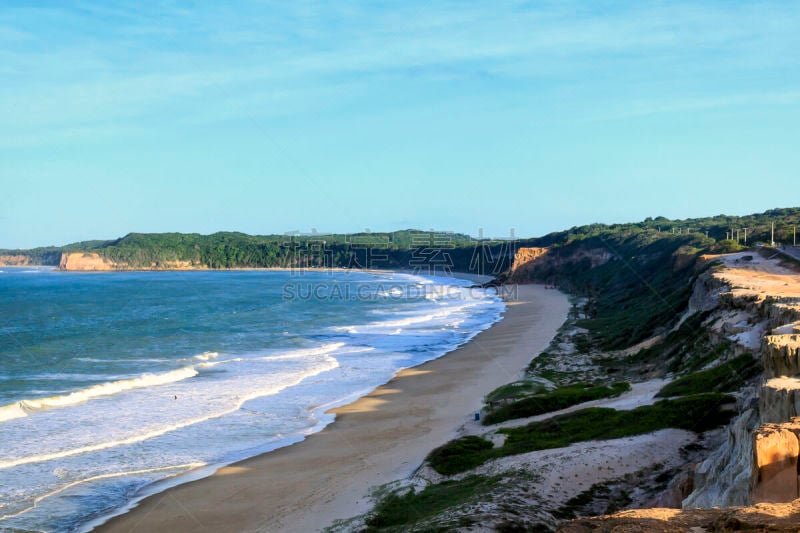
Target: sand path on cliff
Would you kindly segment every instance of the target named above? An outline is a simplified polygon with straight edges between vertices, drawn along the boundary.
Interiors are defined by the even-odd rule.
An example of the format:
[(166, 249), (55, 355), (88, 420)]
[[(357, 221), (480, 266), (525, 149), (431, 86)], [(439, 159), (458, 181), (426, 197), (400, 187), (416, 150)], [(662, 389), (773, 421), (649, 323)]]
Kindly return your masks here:
[(679, 467), (684, 462), (680, 454), (680, 448), (696, 441), (696, 435), (689, 431), (667, 428), (652, 433), (609, 440), (581, 442), (562, 448), (542, 450), (496, 459), (469, 473), (493, 475), (512, 470), (525, 470), (540, 476), (536, 483), (536, 496), (538, 502), (547, 502), (548, 509), (557, 509), (582, 492), (589, 489), (593, 485), (619, 479), (657, 464), (666, 469)]
[(587, 408), (596, 407), (605, 407), (620, 410), (630, 410), (640, 406), (653, 404), (661, 398), (656, 398), (657, 392), (672, 380), (664, 379), (655, 379), (631, 384), (631, 390), (615, 398), (605, 398), (586, 402), (563, 409), (530, 417), (511, 420), (492, 425), (484, 425), (471, 419), (464, 424), (460, 430), (459, 434), (464, 436), (469, 435), (479, 435), (505, 427), (518, 427)]

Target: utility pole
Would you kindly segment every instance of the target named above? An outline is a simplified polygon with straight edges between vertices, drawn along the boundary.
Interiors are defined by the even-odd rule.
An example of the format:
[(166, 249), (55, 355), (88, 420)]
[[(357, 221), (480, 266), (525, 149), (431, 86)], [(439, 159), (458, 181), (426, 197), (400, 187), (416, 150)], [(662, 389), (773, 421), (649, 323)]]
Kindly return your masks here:
[(772, 222), (771, 225), (771, 246), (775, 246), (774, 235), (774, 222)]
[(744, 244), (746, 247), (747, 243), (747, 232), (748, 228), (744, 228)]
[(796, 225), (793, 225), (793, 246), (796, 247)]

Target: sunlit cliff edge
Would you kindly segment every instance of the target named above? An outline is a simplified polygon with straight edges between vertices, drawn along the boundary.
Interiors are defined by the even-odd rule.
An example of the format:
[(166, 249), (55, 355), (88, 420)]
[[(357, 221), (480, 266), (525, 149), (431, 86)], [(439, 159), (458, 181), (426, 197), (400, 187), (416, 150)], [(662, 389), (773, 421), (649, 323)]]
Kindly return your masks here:
[(91, 252), (63, 252), (61, 256), (58, 267), (59, 270), (66, 271), (113, 271), (136, 270), (183, 270), (204, 269), (208, 268), (203, 265), (196, 265), (189, 261), (170, 261), (152, 262), (148, 265), (140, 265), (132, 266), (125, 262), (114, 261), (104, 257), (97, 253)]
[(646, 508), (599, 517), (576, 519), (561, 526), (560, 531), (574, 533), (588, 531), (721, 531), (741, 530), (797, 531), (800, 527), (800, 490), (798, 464), (800, 452), (800, 271), (782, 263), (777, 253), (745, 253), (703, 258), (718, 264), (696, 281), (691, 301), (692, 308), (712, 311), (703, 326), (720, 339), (731, 340), (741, 352), (752, 351), (763, 368), (763, 375), (753, 386), (743, 389), (737, 394), (738, 414), (727, 427), (721, 444), (681, 479), (673, 480), (672, 487), (685, 487), (680, 509)]

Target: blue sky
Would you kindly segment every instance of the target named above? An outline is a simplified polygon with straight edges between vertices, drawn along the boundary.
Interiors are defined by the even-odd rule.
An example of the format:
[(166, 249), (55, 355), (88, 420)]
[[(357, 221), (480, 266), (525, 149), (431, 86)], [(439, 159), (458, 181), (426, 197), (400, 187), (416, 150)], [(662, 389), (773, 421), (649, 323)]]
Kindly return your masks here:
[(659, 215), (677, 218), (718, 214), (742, 214), (799, 204), (800, 120), (800, 2), (343, 2), (36, 2), (5, 1), (0, 6), (0, 248), (58, 244), (91, 238), (114, 238), (130, 232), (239, 230), (249, 232), (392, 230), (411, 227), (493, 235), (537, 235), (583, 223), (632, 221)]

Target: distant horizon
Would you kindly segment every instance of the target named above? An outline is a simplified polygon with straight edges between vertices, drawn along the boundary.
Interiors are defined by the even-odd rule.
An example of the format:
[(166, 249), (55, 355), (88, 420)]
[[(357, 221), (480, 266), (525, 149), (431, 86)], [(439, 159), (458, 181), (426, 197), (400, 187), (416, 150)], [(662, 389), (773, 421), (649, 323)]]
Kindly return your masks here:
[(195, 234), (203, 236), (207, 236), (219, 233), (239, 233), (251, 236), (284, 236), (297, 235), (302, 236), (321, 235), (351, 235), (370, 232), (375, 233), (391, 233), (403, 231), (415, 231), (457, 234), (466, 235), (475, 239), (480, 238), (498, 240), (518, 239), (523, 240), (540, 238), (552, 233), (569, 230), (571, 228), (595, 224), (612, 225), (637, 224), (645, 221), (649, 218), (655, 219), (662, 217), (674, 222), (704, 218), (729, 217), (743, 217), (762, 214), (769, 211), (791, 209), (798, 209), (800, 206), (769, 207), (760, 211), (753, 211), (740, 214), (726, 213), (720, 213), (712, 215), (701, 214), (682, 218), (673, 218), (663, 215), (649, 215), (639, 220), (599, 222), (590, 222), (582, 224), (575, 224), (534, 235), (521, 235), (514, 231), (513, 238), (510, 234), (502, 235), (492, 235), (484, 234), (481, 238), (477, 232), (472, 233), (435, 228), (413, 227), (398, 228), (387, 230), (380, 230), (369, 227), (354, 231), (324, 231), (313, 228), (308, 231), (292, 230), (284, 232), (266, 232), (254, 233), (232, 229), (225, 229), (207, 232), (189, 231), (129, 231), (121, 235), (105, 238), (92, 237), (73, 240), (59, 244), (48, 244), (20, 247), (7, 247), (0, 244), (0, 250), (9, 251), (54, 247), (58, 248), (82, 242), (101, 241), (105, 242), (117, 240), (131, 234)]

